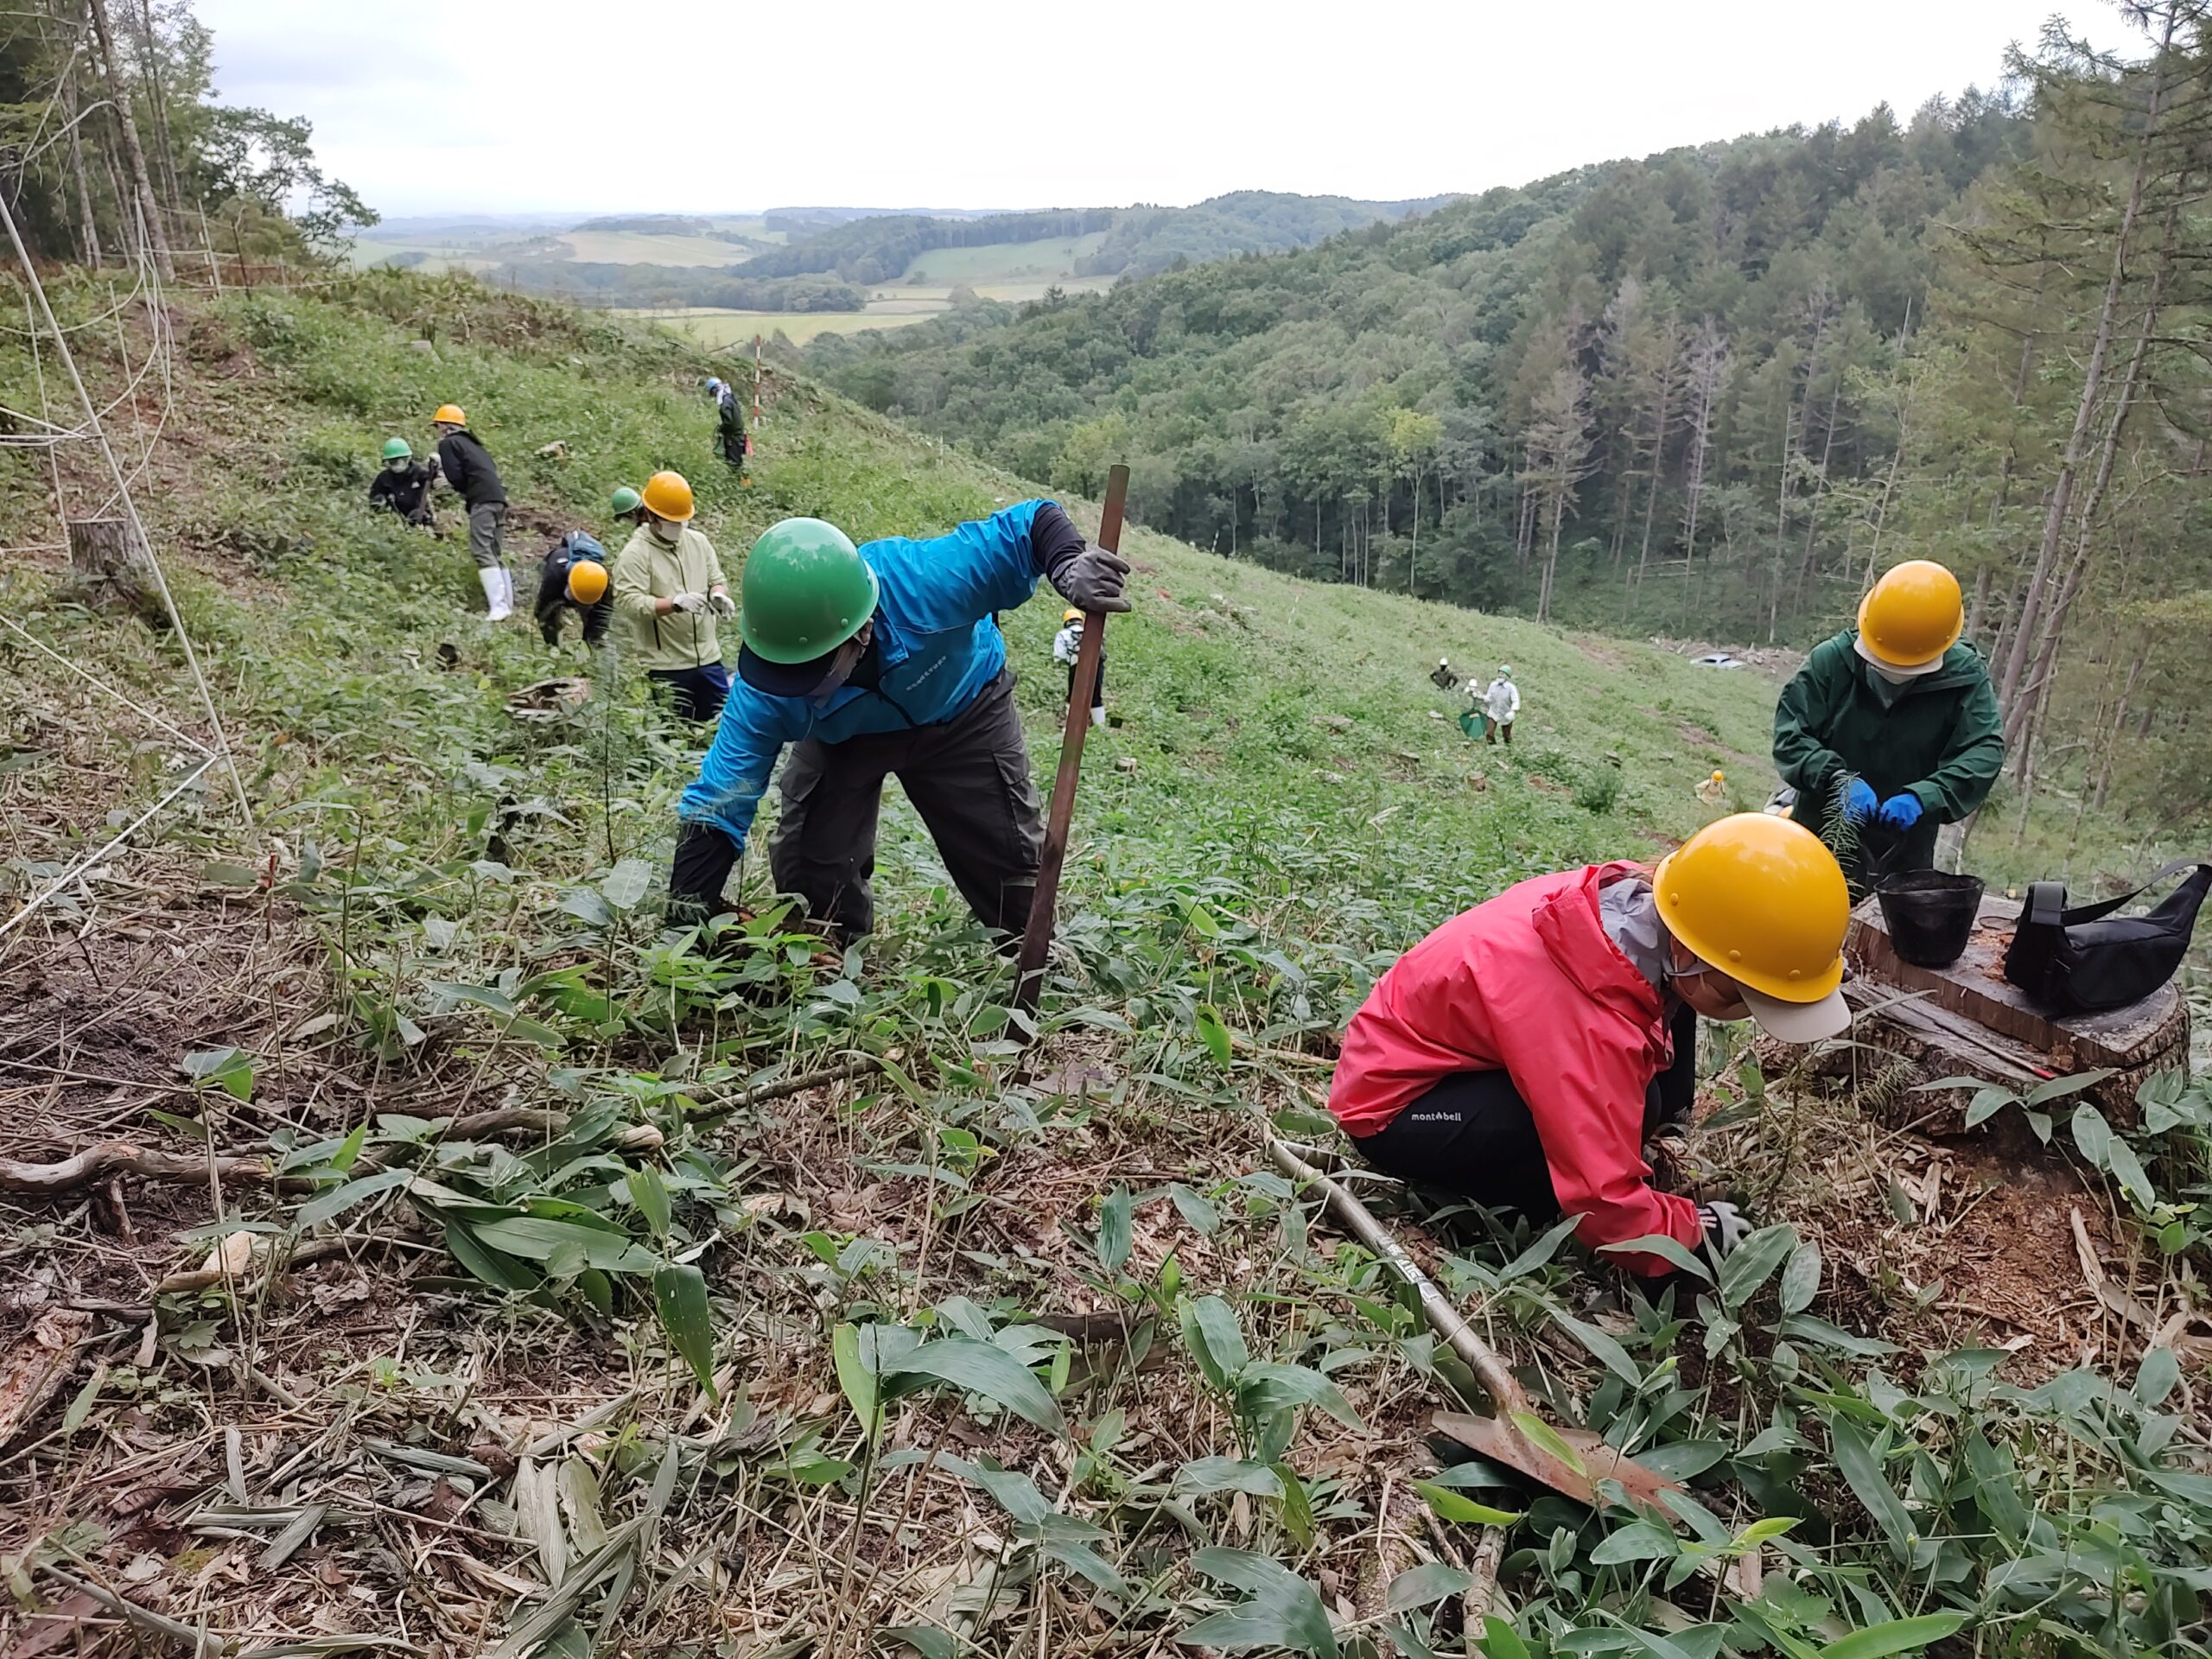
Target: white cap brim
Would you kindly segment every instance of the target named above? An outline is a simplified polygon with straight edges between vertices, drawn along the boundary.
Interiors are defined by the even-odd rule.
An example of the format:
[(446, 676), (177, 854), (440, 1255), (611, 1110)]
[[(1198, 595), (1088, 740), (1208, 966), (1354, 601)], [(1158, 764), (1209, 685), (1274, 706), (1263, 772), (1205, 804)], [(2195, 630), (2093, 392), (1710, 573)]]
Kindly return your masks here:
[(1945, 652), (1926, 663), (1914, 666), (1906, 666), (1888, 662), (1876, 655), (1866, 644), (1862, 634), (1854, 640), (1856, 653), (1871, 664), (1894, 676), (1907, 677), (1915, 677), (1934, 673), (1943, 668)]
[(1840, 989), (1815, 1002), (1788, 1002), (1743, 986), (1741, 996), (1752, 1018), (1770, 1036), (1791, 1044), (1809, 1044), (1840, 1036), (1852, 1024), (1852, 1011)]

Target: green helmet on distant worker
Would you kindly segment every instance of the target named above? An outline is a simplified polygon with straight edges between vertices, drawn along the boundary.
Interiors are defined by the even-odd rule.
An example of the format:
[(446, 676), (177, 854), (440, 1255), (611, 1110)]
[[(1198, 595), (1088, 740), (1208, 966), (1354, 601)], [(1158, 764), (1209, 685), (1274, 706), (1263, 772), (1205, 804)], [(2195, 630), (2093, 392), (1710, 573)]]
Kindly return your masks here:
[(832, 524), (812, 518), (791, 518), (771, 526), (753, 543), (742, 575), (740, 628), (744, 645), (767, 662), (786, 664), (808, 662), (836, 649), (855, 636), (873, 615), (879, 594), (879, 580), (849, 537)]
[(613, 493), (610, 504), (610, 514), (618, 518), (628, 516), (637, 512), (642, 504), (641, 494), (634, 488), (626, 486), (617, 488)]
[(412, 452), (410, 445), (403, 438), (394, 437), (386, 441), (382, 448), (382, 459), (387, 462), (411, 459)]

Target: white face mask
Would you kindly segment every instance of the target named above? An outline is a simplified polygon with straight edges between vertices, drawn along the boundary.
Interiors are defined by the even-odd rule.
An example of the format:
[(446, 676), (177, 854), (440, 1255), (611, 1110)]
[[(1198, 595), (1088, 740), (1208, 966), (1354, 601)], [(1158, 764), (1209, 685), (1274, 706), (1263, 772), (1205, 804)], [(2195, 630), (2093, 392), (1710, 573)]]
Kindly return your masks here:
[(1867, 664), (1877, 676), (1893, 685), (1902, 686), (1910, 683), (1916, 676), (1911, 673), (1896, 670), (1870, 659)]
[(679, 523), (655, 518), (649, 521), (649, 528), (654, 537), (666, 545), (674, 546), (680, 541), (683, 527)]
[(872, 639), (872, 622), (840, 650), (823, 679), (806, 696), (809, 701), (823, 704), (849, 681)]

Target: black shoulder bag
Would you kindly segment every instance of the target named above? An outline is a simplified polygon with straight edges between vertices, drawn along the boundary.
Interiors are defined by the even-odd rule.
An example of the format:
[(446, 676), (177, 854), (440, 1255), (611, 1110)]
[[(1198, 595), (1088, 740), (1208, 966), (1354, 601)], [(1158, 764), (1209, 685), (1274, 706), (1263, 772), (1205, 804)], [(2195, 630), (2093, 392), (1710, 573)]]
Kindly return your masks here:
[[(2169, 865), (2133, 891), (2100, 903), (2068, 909), (2064, 883), (2051, 881), (2031, 884), (2004, 963), (2004, 976), (2046, 1012), (2064, 1015), (2103, 1012), (2126, 1007), (2150, 995), (2175, 976), (2189, 948), (2196, 917), (2212, 884), (2212, 863), (2183, 859)], [(2145, 916), (2115, 916), (2143, 893), (2183, 870), (2192, 872), (2187, 880)]]

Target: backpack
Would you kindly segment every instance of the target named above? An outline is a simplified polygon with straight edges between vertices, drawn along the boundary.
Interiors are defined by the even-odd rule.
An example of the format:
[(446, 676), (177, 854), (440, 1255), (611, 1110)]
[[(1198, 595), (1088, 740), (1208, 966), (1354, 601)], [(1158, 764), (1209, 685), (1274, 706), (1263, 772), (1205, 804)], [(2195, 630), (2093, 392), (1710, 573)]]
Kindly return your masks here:
[[(2063, 1016), (2113, 1010), (2142, 1001), (2173, 978), (2189, 948), (2196, 916), (2212, 885), (2212, 863), (2183, 859), (2169, 865), (2133, 890), (2106, 901), (2069, 909), (2064, 883), (2051, 881), (2031, 884), (2004, 963), (2004, 976), (2044, 1011)], [(2114, 915), (2145, 892), (2183, 871), (2192, 872), (2174, 893), (2141, 918)]]

